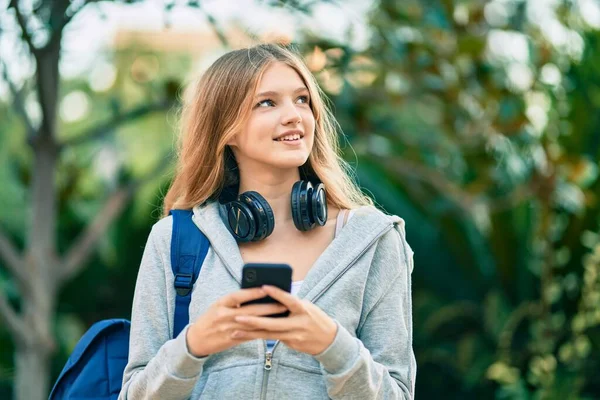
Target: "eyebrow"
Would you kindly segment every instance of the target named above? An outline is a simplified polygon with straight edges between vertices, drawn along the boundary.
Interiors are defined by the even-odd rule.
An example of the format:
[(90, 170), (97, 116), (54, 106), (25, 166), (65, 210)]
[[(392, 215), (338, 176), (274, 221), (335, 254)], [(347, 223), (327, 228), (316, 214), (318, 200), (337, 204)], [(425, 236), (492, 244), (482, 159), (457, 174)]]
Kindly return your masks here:
[[(254, 97), (271, 96), (279, 95), (279, 92), (273, 91), (267, 91), (259, 93)], [(304, 87), (301, 87), (296, 89), (292, 92), (295, 94), (304, 91), (308, 91), (308, 88)]]

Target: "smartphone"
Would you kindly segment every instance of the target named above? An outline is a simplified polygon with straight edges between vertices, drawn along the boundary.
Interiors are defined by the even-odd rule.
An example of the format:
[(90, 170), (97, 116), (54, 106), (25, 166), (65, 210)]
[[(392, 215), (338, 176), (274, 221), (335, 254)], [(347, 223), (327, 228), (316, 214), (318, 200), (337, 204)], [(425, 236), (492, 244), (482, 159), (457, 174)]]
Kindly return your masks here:
[[(291, 291), (292, 275), (292, 270), (291, 266), (287, 264), (269, 263), (248, 263), (243, 266), (241, 289), (260, 287), (264, 285), (269, 285), (277, 287), (289, 293)], [(248, 302), (241, 305), (272, 303), (279, 303), (268, 295), (266, 297)], [(289, 310), (282, 313), (269, 315), (267, 316), (276, 318), (285, 317), (289, 316)]]

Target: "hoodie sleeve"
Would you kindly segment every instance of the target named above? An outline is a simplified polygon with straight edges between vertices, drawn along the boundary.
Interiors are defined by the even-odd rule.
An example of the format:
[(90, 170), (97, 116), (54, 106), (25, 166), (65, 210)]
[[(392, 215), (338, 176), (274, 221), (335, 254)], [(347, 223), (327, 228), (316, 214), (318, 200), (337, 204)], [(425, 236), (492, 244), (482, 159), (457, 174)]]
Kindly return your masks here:
[(173, 283), (165, 278), (166, 273), (171, 274), (170, 264), (165, 263), (165, 259), (169, 257), (170, 237), (170, 227), (164, 219), (154, 226), (147, 243), (138, 274), (133, 302), (128, 362), (124, 372), (122, 388), (118, 400), (131, 399), (189, 399), (202, 370), (205, 358), (196, 358), (188, 352), (186, 341), (186, 335), (189, 325), (175, 338), (171, 340), (172, 324), (168, 305), (171, 297), (166, 286)]
[(322, 353), (315, 357), (321, 364), (329, 396), (333, 399), (341, 399), (345, 394), (352, 393), (353, 398), (376, 399), (414, 399), (414, 390), (416, 374), (416, 362), (412, 346), (412, 321), (411, 276), (413, 265), (413, 253), (405, 239), (402, 222), (391, 232), (381, 239), (372, 261), (370, 276), (367, 282), (366, 293), (377, 293), (363, 311), (363, 315), (355, 337), (338, 322), (338, 332), (332, 344)]

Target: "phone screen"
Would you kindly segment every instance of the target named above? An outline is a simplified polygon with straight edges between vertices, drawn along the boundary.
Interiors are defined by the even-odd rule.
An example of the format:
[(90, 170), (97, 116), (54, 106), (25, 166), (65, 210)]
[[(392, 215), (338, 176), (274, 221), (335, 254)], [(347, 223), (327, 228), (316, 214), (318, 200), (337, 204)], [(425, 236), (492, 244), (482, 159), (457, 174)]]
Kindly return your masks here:
[[(249, 263), (244, 265), (242, 273), (242, 289), (258, 287), (265, 285), (269, 285), (277, 287), (289, 293), (291, 291), (292, 275), (292, 268), (288, 264), (272, 263)], [(245, 303), (243, 305), (259, 303), (277, 303), (277, 301), (269, 296)], [(285, 317), (289, 315), (289, 310), (283, 313), (270, 315), (268, 317)]]

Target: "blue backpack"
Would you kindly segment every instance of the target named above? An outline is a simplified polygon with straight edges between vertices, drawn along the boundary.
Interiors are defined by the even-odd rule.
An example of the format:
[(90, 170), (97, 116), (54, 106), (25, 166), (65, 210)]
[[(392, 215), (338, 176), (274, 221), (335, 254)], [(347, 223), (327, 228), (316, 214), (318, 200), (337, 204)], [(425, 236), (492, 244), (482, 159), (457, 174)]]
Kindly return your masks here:
[[(117, 399), (122, 385), (123, 373), (128, 360), (130, 321), (123, 319), (111, 319), (98, 322), (91, 326), (78, 342), (57, 380), (48, 400), (69, 399), (89, 399), (100, 400)], [(191, 218), (192, 214), (191, 210), (172, 210), (173, 222), (171, 249), (171, 263), (174, 276), (174, 285), (177, 293), (175, 308), (173, 337), (177, 336), (189, 322), (189, 307), (192, 289), (208, 251), (209, 241), (195, 225)]]

